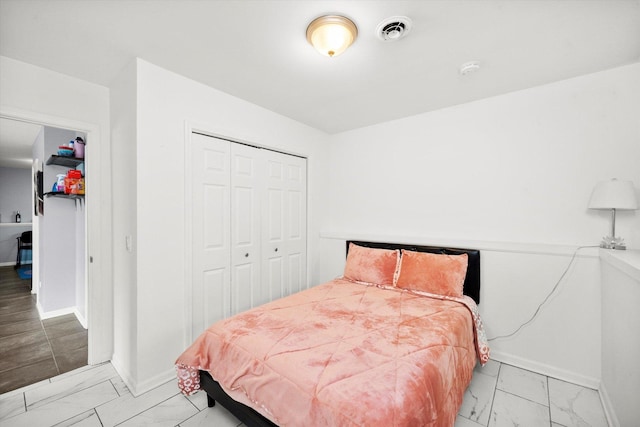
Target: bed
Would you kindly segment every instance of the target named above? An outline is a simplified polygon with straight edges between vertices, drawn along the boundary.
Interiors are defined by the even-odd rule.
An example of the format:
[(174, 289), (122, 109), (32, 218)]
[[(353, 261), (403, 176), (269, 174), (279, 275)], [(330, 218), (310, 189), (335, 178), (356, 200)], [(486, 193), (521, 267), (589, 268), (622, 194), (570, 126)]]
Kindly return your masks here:
[(207, 394), (209, 408), (218, 402), (249, 427), (278, 425), (331, 426), (381, 425), (390, 426), (452, 426), (477, 361), (484, 365), (489, 357), (489, 350), (477, 308), (480, 295), (480, 252), (475, 250), (357, 241), (347, 241), (347, 259), (344, 276), (217, 322), (205, 331), (176, 361), (179, 387), (186, 396), (203, 389)]

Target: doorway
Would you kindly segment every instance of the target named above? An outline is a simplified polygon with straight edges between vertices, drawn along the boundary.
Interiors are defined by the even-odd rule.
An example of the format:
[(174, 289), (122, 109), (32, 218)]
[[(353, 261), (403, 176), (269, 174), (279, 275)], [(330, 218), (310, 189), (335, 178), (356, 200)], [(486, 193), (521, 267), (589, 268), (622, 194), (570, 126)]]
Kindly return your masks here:
[(110, 163), (107, 147), (101, 147), (101, 137), (105, 134), (100, 129), (100, 125), (28, 111), (0, 107), (0, 119), (7, 119), (84, 133), (87, 140), (94, 144), (95, 150), (89, 144), (85, 149), (87, 158), (91, 159), (88, 163), (87, 185), (93, 189), (85, 196), (84, 205), (86, 212), (86, 245), (83, 258), (86, 267), (85, 274), (86, 326), (88, 327), (87, 360), (90, 365), (109, 361), (113, 352), (113, 307), (111, 273), (111, 260), (110, 212), (103, 207), (110, 205), (109, 193), (103, 190), (101, 183), (103, 179), (108, 180)]
[[(2, 230), (13, 230), (14, 234), (24, 230), (32, 236), (32, 250), (28, 251), (30, 260), (23, 264), (24, 253), (18, 253), (14, 260), (18, 269), (14, 272), (6, 266), (0, 272), (0, 355), (1, 393), (84, 366), (88, 361), (87, 301), (86, 252), (86, 213), (83, 190), (84, 178), (62, 179), (73, 174), (85, 174), (83, 150), (86, 133), (0, 118), (0, 149), (4, 153), (0, 168), (4, 184), (0, 190), (0, 198), (7, 209), (14, 206), (20, 209), (10, 214), (5, 211)], [(79, 143), (79, 150), (62, 149)], [(13, 249), (19, 239), (9, 239)], [(5, 259), (12, 252), (2, 254)]]

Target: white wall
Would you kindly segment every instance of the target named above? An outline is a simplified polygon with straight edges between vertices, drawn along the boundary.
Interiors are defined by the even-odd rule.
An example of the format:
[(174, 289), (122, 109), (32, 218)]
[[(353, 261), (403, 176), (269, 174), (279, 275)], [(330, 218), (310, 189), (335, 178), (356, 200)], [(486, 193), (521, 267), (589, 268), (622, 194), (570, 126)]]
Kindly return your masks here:
[(31, 185), (32, 179), (30, 167), (24, 168), (0, 167), (0, 223), (14, 223), (16, 211), (20, 211), (22, 222), (28, 223), (32, 222), (32, 215), (33, 209), (31, 199)]
[[(483, 282), (481, 310), (490, 337), (512, 331), (533, 311), (562, 274), (576, 245), (597, 245), (610, 226), (608, 214), (586, 209), (590, 194), (596, 182), (614, 177), (632, 180), (640, 189), (640, 127), (637, 114), (640, 109), (640, 64), (636, 64), (335, 135), (330, 140), (330, 185), (321, 202), (326, 207), (321, 225), (327, 278), (339, 273), (344, 263), (343, 239), (354, 237), (463, 245), (483, 248)], [(594, 250), (584, 249), (558, 293), (536, 321), (516, 337), (492, 342), (493, 354), (508, 362), (595, 387), (600, 379), (600, 304), (598, 263)], [(640, 212), (622, 212), (618, 217), (617, 230), (632, 247), (640, 247)]]
[[(597, 242), (610, 228), (607, 213), (587, 210), (587, 204), (593, 187), (599, 181), (615, 177), (632, 180), (640, 190), (640, 127), (638, 117), (640, 109), (640, 64), (629, 66), (458, 106), (337, 135), (331, 139), (332, 184), (331, 203), (341, 208), (333, 211), (325, 226), (353, 230), (379, 229), (384, 225), (404, 234), (419, 233), (432, 236), (480, 240), (568, 244)], [(616, 228), (632, 247), (640, 248), (640, 212), (620, 212)], [(402, 221), (396, 221), (399, 207), (403, 210)]]
[[(128, 381), (134, 393), (140, 393), (170, 378), (174, 373), (173, 362), (187, 345), (185, 315), (185, 202), (185, 125), (189, 124), (197, 128), (254, 144), (308, 157), (309, 193), (319, 192), (320, 176), (325, 173), (322, 162), (322, 143), (326, 135), (269, 111), (145, 62), (137, 60), (137, 138), (134, 145), (136, 162), (134, 182), (136, 189), (118, 188), (120, 192), (135, 191), (136, 219), (132, 225), (129, 218), (114, 217), (115, 265), (115, 276), (128, 278), (135, 273), (135, 306), (126, 306), (127, 314), (135, 323), (128, 326), (136, 330), (132, 348), (116, 347), (116, 358), (122, 352), (130, 357), (129, 364), (116, 366), (129, 376)], [(309, 258), (315, 259), (314, 246), (319, 230), (312, 212), (309, 216)], [(133, 233), (133, 264), (124, 258), (123, 249), (127, 232)], [(124, 89), (112, 94), (112, 103), (130, 102), (132, 95)], [(128, 196), (114, 198), (114, 211), (130, 209)], [(309, 200), (309, 211), (313, 212), (316, 201), (313, 197)]]
[(45, 213), (40, 222), (41, 237), (39, 254), (42, 260), (39, 280), (38, 295), (38, 308), (42, 317), (51, 317), (64, 312), (73, 312), (76, 300), (75, 293), (76, 289), (75, 276), (75, 221), (74, 201), (65, 199), (46, 197), (45, 202)]
[(9, 225), (0, 226), (0, 266), (5, 265), (15, 265), (17, 252), (17, 238), (22, 232), (31, 230), (32, 214), (33, 210), (32, 203), (32, 191), (31, 187), (32, 177), (30, 168), (18, 168), (0, 167), (0, 223), (14, 223), (16, 211), (20, 211), (22, 223), (28, 223), (28, 225), (22, 226)]
[(640, 417), (640, 407), (637, 403), (640, 390), (640, 367), (637, 362), (640, 357), (640, 335), (637, 330), (640, 323), (640, 312), (637, 308), (637, 303), (640, 299), (640, 251), (629, 251), (625, 253), (601, 250), (602, 280), (602, 383), (600, 388), (611, 427), (636, 425)]
[(112, 322), (111, 233), (111, 209), (109, 95), (107, 88), (90, 83), (5, 57), (0, 55), (0, 116), (20, 119), (57, 127), (87, 132), (86, 156), (89, 160), (86, 165), (88, 177), (86, 182), (87, 194), (86, 200), (88, 223), (88, 253), (93, 259), (93, 263), (89, 265), (88, 274), (90, 285), (88, 290), (89, 313), (89, 363), (96, 363), (109, 360), (112, 353)]
[(112, 362), (127, 383), (132, 384), (137, 376), (136, 352), (137, 348), (137, 292), (136, 277), (137, 265), (136, 250), (127, 251), (125, 244), (125, 236), (136, 236), (137, 200), (136, 158), (137, 134), (137, 62), (132, 61), (112, 84), (110, 90), (112, 154), (118, 169), (113, 175), (112, 185), (115, 190), (113, 194), (113, 234), (116, 238), (113, 252), (114, 304), (114, 353)]

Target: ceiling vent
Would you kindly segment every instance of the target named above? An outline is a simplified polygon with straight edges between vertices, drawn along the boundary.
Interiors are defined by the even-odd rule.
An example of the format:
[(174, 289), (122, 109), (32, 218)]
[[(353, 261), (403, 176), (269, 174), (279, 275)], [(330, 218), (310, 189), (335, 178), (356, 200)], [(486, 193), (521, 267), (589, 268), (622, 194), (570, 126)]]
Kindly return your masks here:
[(405, 37), (410, 32), (412, 25), (411, 19), (405, 16), (394, 16), (389, 18), (388, 18), (379, 23), (376, 29), (376, 34), (381, 40), (389, 42), (399, 40)]

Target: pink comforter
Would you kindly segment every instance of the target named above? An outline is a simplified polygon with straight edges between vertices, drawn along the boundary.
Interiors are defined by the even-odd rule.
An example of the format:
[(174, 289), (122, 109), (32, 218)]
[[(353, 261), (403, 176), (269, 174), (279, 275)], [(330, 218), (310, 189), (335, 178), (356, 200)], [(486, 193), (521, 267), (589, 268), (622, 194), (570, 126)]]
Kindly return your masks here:
[(179, 384), (185, 395), (199, 390), (198, 369), (207, 370), (234, 399), (250, 405), (277, 424), (285, 426), (452, 426), (478, 356), (483, 364), (488, 358), (488, 349), (473, 300), (458, 301), (428, 297), (410, 291), (363, 285), (340, 279), (327, 283), (270, 303), (216, 323), (204, 332), (177, 360)]

